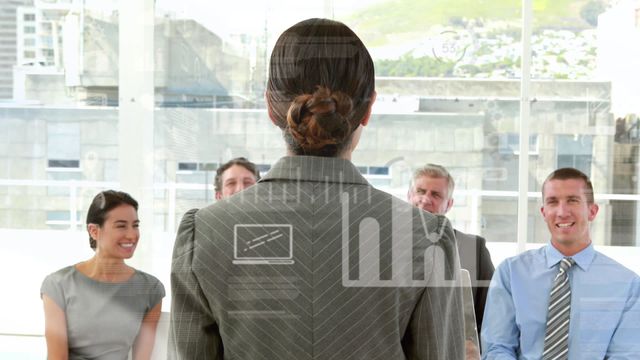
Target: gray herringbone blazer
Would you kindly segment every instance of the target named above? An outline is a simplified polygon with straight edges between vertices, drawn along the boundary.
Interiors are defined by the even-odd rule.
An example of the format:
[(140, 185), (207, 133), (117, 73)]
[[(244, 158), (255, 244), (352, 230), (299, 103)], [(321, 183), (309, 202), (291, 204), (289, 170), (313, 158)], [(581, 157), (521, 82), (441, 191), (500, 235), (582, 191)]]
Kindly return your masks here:
[(452, 285), (459, 268), (454, 235), (446, 218), (433, 216), (370, 186), (349, 161), (333, 158), (296, 156), (282, 158), (257, 185), (201, 210), (188, 211), (181, 222), (174, 249), (171, 278), (172, 300), (169, 352), (170, 359), (432, 359), (455, 360), (464, 358), (464, 335), (460, 289)]

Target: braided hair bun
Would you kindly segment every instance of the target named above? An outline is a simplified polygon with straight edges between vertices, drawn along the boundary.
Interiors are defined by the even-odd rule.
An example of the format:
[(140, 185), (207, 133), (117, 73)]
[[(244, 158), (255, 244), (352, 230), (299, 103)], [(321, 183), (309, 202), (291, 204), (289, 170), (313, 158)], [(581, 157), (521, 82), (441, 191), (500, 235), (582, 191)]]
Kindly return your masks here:
[(289, 150), (296, 155), (306, 155), (330, 157), (339, 156), (344, 150), (349, 148), (355, 132), (370, 112), (372, 101), (375, 96), (374, 65), (370, 55), (362, 42), (354, 32), (341, 22), (325, 19), (308, 19), (294, 25), (281, 34), (275, 45), (270, 59), (266, 95), (270, 119), (282, 130)]
[(352, 133), (351, 125), (348, 120), (351, 114), (353, 106), (350, 97), (340, 91), (332, 92), (325, 87), (318, 87), (314, 93), (297, 96), (292, 102), (287, 114), (287, 125), (285, 137), (294, 152), (312, 155), (323, 155), (336, 152), (337, 145), (344, 143)]

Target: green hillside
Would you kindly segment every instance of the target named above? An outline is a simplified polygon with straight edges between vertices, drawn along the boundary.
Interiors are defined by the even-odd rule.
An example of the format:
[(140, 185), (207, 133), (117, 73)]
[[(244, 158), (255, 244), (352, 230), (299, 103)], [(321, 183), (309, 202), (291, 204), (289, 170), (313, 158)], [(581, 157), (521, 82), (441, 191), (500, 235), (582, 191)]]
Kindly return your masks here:
[[(374, 46), (383, 45), (389, 42), (387, 34), (418, 33), (425, 33), (432, 25), (451, 25), (463, 18), (470, 19), (478, 19), (485, 22), (490, 21), (511, 21), (518, 22), (521, 18), (521, 1), (514, 0), (389, 0), (373, 5), (349, 16), (345, 21), (362, 35), (366, 43)], [(580, 16), (580, 9), (590, 0), (533, 0), (534, 16), (534, 27), (539, 28), (562, 28), (577, 29), (590, 27)]]

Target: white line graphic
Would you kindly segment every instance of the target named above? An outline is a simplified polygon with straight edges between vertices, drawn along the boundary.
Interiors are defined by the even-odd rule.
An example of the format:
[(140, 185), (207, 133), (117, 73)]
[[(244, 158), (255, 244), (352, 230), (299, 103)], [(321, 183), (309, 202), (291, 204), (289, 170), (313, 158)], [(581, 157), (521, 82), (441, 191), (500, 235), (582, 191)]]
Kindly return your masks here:
[(292, 224), (238, 224), (234, 226), (234, 257), (233, 264), (240, 265), (256, 265), (260, 264), (273, 265), (290, 265), (294, 263), (293, 256)]

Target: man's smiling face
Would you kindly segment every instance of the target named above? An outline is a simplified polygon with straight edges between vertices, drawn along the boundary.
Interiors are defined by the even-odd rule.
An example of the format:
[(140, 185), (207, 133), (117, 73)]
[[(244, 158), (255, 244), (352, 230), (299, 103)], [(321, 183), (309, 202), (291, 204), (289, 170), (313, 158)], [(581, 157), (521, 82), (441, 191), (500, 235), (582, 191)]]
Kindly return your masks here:
[(591, 242), (589, 230), (589, 224), (595, 217), (598, 211), (598, 205), (588, 202), (585, 192), (585, 182), (581, 179), (568, 179), (564, 180), (554, 179), (546, 182), (543, 191), (543, 204), (541, 211), (550, 232), (552, 245), (567, 256), (572, 255), (588, 246)]

